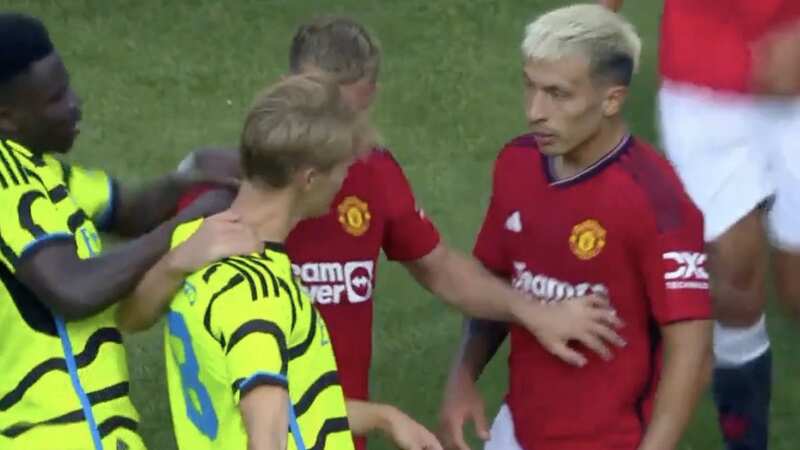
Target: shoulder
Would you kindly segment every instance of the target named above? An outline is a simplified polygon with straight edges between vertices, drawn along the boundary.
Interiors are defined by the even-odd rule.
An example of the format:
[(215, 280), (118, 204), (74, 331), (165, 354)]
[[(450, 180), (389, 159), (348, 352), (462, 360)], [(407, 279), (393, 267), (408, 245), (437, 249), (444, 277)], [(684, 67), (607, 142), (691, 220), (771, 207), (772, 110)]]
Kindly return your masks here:
[(496, 157), (495, 170), (501, 169), (506, 170), (514, 170), (520, 163), (525, 165), (521, 167), (528, 167), (531, 163), (536, 165), (540, 164), (541, 154), (538, 149), (535, 139), (532, 134), (523, 134), (512, 139), (505, 143)]
[(701, 215), (685, 191), (681, 182), (671, 164), (657, 151), (649, 144), (636, 138), (631, 148), (619, 158), (619, 167), (631, 184), (631, 188), (642, 201), (642, 207), (655, 219), (655, 225), (659, 232), (667, 232), (684, 227), (690, 221), (702, 220)]
[(355, 169), (357, 170), (360, 165), (370, 170), (370, 172), (380, 174), (403, 174), (402, 168), (393, 154), (390, 149), (383, 147), (376, 147), (371, 150), (351, 167), (351, 172)]

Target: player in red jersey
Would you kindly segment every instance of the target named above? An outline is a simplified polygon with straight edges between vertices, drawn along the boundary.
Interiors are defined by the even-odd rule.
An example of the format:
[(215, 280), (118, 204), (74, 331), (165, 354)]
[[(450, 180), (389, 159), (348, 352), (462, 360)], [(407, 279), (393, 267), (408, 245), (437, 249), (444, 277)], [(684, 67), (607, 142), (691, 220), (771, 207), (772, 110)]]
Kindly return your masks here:
[(665, 0), (661, 29), (660, 69), (662, 81), (659, 97), (661, 134), (664, 146), (687, 190), (704, 215), (715, 310), (714, 351), (715, 355), (714, 396), (728, 450), (762, 450), (767, 448), (769, 404), (771, 387), (771, 354), (763, 311), (766, 303), (766, 273), (771, 251), (777, 294), (797, 319), (800, 313), (800, 214), (800, 152), (796, 151), (797, 131), (800, 127), (800, 3), (795, 0)]
[[(372, 294), (376, 280), (378, 258), (382, 249), (389, 259), (402, 263), (422, 285), (449, 303), (475, 315), (496, 316), (503, 305), (518, 304), (522, 296), (491, 276), (474, 261), (447, 247), (441, 240), (435, 227), (417, 206), (410, 186), (401, 168), (387, 149), (375, 149), (351, 167), (328, 216), (301, 222), (288, 238), (287, 248), (296, 266), (296, 272), (310, 292), (327, 323), (331, 334), (343, 389), (348, 399), (369, 399), (369, 374), (372, 351)], [(322, 18), (300, 27), (293, 40), (290, 52), (290, 68), (293, 73), (320, 70), (338, 77), (345, 96), (356, 109), (367, 109), (371, 104), (375, 93), (380, 54), (377, 44), (360, 24), (345, 18)], [(585, 358), (567, 347), (566, 341), (573, 338), (581, 340), (598, 352), (607, 355), (598, 337), (618, 342), (600, 322), (609, 319), (609, 312), (589, 305), (575, 304), (529, 311), (527, 324), (549, 350), (575, 364), (582, 364)], [(240, 167), (230, 151), (197, 151), (183, 165), (194, 165), (224, 174), (237, 175)], [(390, 407), (392, 417), (403, 414)], [(358, 448), (365, 448), (364, 440), (358, 440)]]
[(528, 332), (514, 325), (473, 321), (462, 346), (448, 382), (442, 414), (446, 445), (464, 450), (462, 430), (465, 419), (484, 406), (474, 382), (509, 332), (511, 336), (508, 394), (492, 428), (486, 450), (674, 450), (711, 373), (711, 306), (704, 263), (702, 216), (690, 200), (667, 161), (645, 143), (630, 135), (621, 113), (639, 57), (641, 43), (632, 26), (621, 17), (597, 5), (580, 5), (553, 10), (527, 26), (523, 43), (526, 111), (532, 133), (513, 140), (503, 148), (495, 163), (491, 201), (473, 253), (490, 270), (508, 280), (516, 289), (552, 304), (571, 303), (587, 291), (610, 296), (612, 305), (627, 322), (621, 333), (628, 345), (611, 361), (593, 359), (582, 369), (573, 368), (547, 353)]

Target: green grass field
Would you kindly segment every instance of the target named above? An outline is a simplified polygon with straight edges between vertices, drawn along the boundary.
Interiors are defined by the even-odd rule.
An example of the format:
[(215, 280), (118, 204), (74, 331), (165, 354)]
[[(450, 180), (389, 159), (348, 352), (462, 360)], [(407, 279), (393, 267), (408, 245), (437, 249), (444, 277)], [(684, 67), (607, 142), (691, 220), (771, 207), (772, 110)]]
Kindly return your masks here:
[[(422, 204), (452, 245), (469, 250), (488, 199), (491, 162), (503, 142), (524, 131), (518, 46), (524, 24), (538, 13), (563, 2), (552, 0), (340, 0), (336, 1), (286, 0), (4, 0), (1, 7), (28, 12), (44, 18), (70, 70), (75, 87), (84, 99), (84, 129), (72, 157), (78, 162), (107, 169), (122, 179), (134, 183), (173, 168), (190, 147), (236, 142), (246, 107), (256, 91), (286, 71), (288, 42), (296, 24), (318, 13), (346, 13), (366, 22), (381, 39), (385, 53), (380, 95), (374, 113), (385, 140), (403, 164)], [(433, 427), (451, 354), (460, 335), (460, 318), (418, 287), (399, 266), (383, 263), (377, 293), (373, 390), (376, 399), (396, 404)], [(142, 432), (152, 450), (175, 449), (167, 405), (160, 328), (128, 340), (135, 401), (143, 414)], [(800, 438), (793, 436), (799, 423), (800, 385), (795, 376), (800, 366), (793, 344), (798, 336), (790, 324), (773, 314), (772, 329), (776, 361), (772, 436), (773, 450), (794, 450), (800, 447)], [(629, 0), (623, 12), (635, 22), (645, 40), (644, 62), (627, 109), (633, 131), (656, 142), (654, 122), (655, 71), (660, 0)], [(681, 448), (685, 450), (721, 449), (714, 413), (706, 400), (696, 416)], [(505, 388), (505, 356), (500, 354), (481, 381), (492, 416)], [(371, 449), (392, 448), (386, 441), (372, 439)]]

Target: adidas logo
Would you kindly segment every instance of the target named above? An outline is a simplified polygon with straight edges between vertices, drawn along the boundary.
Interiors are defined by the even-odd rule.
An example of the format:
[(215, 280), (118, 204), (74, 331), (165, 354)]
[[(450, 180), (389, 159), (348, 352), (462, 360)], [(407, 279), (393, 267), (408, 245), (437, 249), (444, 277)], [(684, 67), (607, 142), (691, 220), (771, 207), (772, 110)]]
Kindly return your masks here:
[(517, 233), (522, 232), (522, 224), (519, 210), (514, 212), (508, 218), (505, 223), (505, 228), (510, 231)]

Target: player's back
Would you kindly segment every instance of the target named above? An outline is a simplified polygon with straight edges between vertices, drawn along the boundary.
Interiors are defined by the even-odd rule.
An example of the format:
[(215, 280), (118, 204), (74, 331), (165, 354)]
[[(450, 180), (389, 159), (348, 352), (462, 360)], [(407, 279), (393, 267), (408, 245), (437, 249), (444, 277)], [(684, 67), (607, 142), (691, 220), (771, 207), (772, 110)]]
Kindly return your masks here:
[[(492, 203), (476, 247), (476, 254), (491, 270), (508, 275), (515, 288), (554, 303), (593, 293), (607, 296), (626, 325), (620, 332), (629, 344), (608, 363), (592, 356), (586, 368), (572, 368), (547, 352), (534, 337), (520, 327), (511, 328), (510, 383), (507, 401), (513, 416), (517, 437), (524, 447), (548, 450), (633, 449), (638, 445), (647, 423), (654, 388), (658, 378), (660, 357), (658, 324), (708, 317), (709, 311), (707, 280), (701, 279), (702, 261), (695, 256), (702, 252), (702, 221), (667, 162), (647, 146), (628, 136), (604, 158), (573, 178), (557, 179), (553, 176), (551, 160), (538, 152), (533, 140), (525, 137), (509, 144), (497, 160)], [(693, 271), (682, 270), (673, 290), (668, 283), (679, 270), (668, 255), (690, 255)]]
[[(255, 387), (266, 384), (288, 388), (290, 401), (289, 420), (291, 431), (288, 448), (352, 449), (352, 440), (347, 421), (344, 399), (339, 383), (333, 354), (324, 322), (293, 278), (290, 260), (281, 246), (268, 244), (262, 253), (225, 259), (197, 271), (185, 280), (183, 287), (173, 300), (167, 320), (165, 340), (169, 393), (176, 438), (180, 448), (195, 450), (224, 448), (247, 449), (247, 437), (238, 404), (242, 396)], [(173, 238), (173, 246), (181, 243), (197, 230), (203, 221), (199, 220), (179, 226)]]

